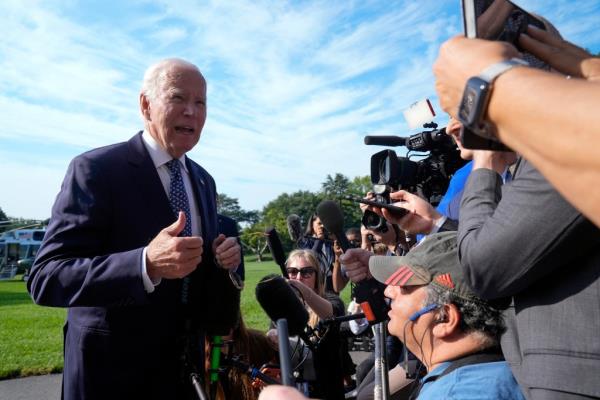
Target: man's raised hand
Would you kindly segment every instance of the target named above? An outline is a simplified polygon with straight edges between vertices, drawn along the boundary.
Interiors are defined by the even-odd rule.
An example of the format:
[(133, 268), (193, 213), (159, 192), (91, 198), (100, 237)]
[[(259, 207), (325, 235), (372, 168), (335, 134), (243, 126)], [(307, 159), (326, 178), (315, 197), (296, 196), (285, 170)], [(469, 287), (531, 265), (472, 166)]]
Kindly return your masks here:
[(148, 276), (154, 281), (162, 278), (169, 279), (183, 278), (192, 272), (202, 260), (203, 244), (203, 239), (197, 236), (183, 237), (177, 236), (185, 229), (186, 219), (185, 212), (179, 212), (178, 218), (174, 223), (160, 231), (158, 235), (152, 240), (148, 246), (146, 253), (146, 265)]

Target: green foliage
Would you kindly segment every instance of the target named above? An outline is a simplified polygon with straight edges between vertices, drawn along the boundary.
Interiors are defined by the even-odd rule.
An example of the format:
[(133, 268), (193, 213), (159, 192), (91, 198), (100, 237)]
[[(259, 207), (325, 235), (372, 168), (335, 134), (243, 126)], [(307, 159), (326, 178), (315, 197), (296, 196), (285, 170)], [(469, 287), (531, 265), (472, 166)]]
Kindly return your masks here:
[(249, 211), (243, 210), (239, 204), (238, 199), (230, 197), (225, 194), (217, 194), (217, 212), (221, 214), (229, 217), (235, 220), (239, 223), (246, 223), (251, 225), (259, 221), (260, 217), (260, 213), (256, 210), (251, 210)]
[(8, 220), (8, 218), (0, 206), (0, 221), (4, 221)]
[(298, 215), (301, 219), (304, 227), (306, 226), (306, 222), (315, 211), (318, 205), (324, 198), (321, 194), (308, 191), (298, 191), (291, 194), (284, 193), (280, 195), (265, 206), (262, 213), (263, 217), (261, 224), (266, 227), (272, 226), (276, 228), (283, 244), (286, 249), (291, 249), (292, 243), (287, 232), (287, 216), (294, 214)]
[(361, 223), (362, 213), (358, 204), (346, 199), (347, 196), (360, 197), (364, 197), (367, 192), (371, 190), (370, 176), (356, 177), (351, 181), (342, 174), (336, 172), (335, 176), (327, 175), (325, 182), (322, 183), (322, 193), (327, 199), (337, 201), (344, 215), (344, 224), (346, 228), (355, 227), (359, 227)]

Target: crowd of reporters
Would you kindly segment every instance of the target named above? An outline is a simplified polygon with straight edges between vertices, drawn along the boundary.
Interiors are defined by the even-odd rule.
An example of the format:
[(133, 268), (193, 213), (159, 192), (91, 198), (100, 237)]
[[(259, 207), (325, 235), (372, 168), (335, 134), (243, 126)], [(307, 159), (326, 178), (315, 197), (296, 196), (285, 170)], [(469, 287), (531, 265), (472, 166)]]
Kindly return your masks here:
[[(600, 397), (600, 342), (597, 337), (600, 320), (600, 250), (598, 176), (597, 125), (588, 119), (597, 117), (599, 59), (548, 32), (531, 27), (518, 39), (521, 46), (553, 67), (551, 72), (520, 66), (497, 76), (485, 116), (487, 123), (493, 125), (500, 139), (517, 153), (464, 149), (458, 134), (462, 126), (456, 119), (466, 81), (494, 63), (520, 56), (511, 44), (456, 37), (445, 43), (435, 64), (436, 86), (442, 106), (451, 118), (445, 132), (454, 137), (464, 159), (470, 160), (437, 209), (416, 194), (401, 190), (389, 194), (391, 202), (409, 212), (402, 217), (382, 207), (362, 206), (384, 217), (390, 229), (385, 232), (361, 229), (362, 248), (345, 251), (334, 245), (335, 260), (332, 265), (332, 289), (339, 293), (349, 281), (357, 284), (374, 278), (387, 286), (385, 292), (392, 304), (388, 329), (418, 360), (424, 371), (411, 376), (406, 355), (389, 360), (392, 398), (478, 398), (579, 399)], [(285, 388), (271, 387), (260, 398), (298, 398), (298, 394)], [(426, 235), (415, 248), (407, 237), (418, 234)], [(347, 231), (348, 239), (357, 242), (357, 230)], [(399, 366), (403, 372), (394, 379), (392, 371)], [(411, 306), (411, 296), (418, 300), (418, 306)], [(358, 398), (369, 398), (359, 391)], [(401, 303), (403, 312), (393, 305)]]

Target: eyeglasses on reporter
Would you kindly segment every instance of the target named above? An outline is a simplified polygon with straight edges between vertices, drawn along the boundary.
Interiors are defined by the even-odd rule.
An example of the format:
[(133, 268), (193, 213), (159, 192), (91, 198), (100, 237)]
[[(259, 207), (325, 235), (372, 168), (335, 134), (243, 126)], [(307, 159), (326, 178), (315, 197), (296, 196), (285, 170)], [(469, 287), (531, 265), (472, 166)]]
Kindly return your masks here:
[(286, 271), (289, 277), (293, 277), (298, 275), (299, 274), (300, 274), (302, 278), (308, 278), (315, 274), (316, 273), (316, 269), (312, 267), (301, 268), (301, 269), (290, 267), (291, 268), (286, 268)]

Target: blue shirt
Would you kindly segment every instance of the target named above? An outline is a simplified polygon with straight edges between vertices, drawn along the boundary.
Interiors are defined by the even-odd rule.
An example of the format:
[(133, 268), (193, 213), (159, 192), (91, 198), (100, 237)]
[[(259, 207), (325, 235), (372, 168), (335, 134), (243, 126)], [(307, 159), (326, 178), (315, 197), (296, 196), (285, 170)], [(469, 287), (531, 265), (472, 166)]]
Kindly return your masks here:
[(449, 208), (451, 201), (459, 194), (458, 202), (460, 202), (460, 198), (469, 175), (472, 170), (473, 162), (470, 161), (456, 171), (450, 180), (448, 188), (442, 199), (437, 207), (437, 211), (444, 215), (457, 220), (458, 216), (452, 215)]
[(426, 375), (422, 380), (424, 383), (417, 400), (437, 400), (441, 399), (470, 400), (503, 400), (514, 399), (521, 400), (525, 399), (506, 361), (465, 365), (436, 380), (426, 382), (432, 377), (440, 375), (452, 363), (448, 362), (442, 364)]

